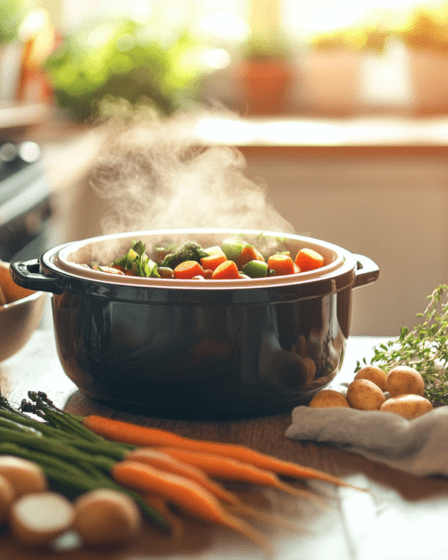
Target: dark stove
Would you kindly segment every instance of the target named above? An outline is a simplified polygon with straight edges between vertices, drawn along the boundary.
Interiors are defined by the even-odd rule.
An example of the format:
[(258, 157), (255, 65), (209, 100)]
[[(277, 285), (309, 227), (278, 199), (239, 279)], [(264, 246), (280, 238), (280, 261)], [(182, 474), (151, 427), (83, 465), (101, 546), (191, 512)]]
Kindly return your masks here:
[(40, 148), (38, 144), (28, 141), (19, 143), (5, 142), (0, 143), (0, 259), (9, 262), (16, 260), (24, 260), (38, 257), (47, 249), (46, 236), (48, 222), (51, 216), (50, 193), (50, 188), (44, 172)]

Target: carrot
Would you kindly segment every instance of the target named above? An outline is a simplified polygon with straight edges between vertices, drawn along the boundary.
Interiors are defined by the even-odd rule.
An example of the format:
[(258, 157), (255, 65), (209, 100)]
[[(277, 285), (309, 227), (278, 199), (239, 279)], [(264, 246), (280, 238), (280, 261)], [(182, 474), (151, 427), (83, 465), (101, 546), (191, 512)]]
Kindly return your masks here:
[[(184, 462), (179, 460), (173, 455), (165, 453), (159, 450), (146, 448), (138, 448), (127, 453), (125, 459), (140, 462), (170, 473), (180, 475), (199, 484), (221, 501), (228, 507), (232, 507), (231, 511), (257, 520), (266, 521), (280, 525), (285, 528), (289, 528), (294, 530), (298, 528), (296, 524), (290, 522), (282, 517), (260, 511), (247, 505), (234, 494), (228, 491), (218, 483), (210, 479), (204, 471), (198, 468), (191, 462)], [(171, 522), (170, 516), (165, 515), (167, 513), (163, 508), (161, 502), (163, 499), (159, 496), (151, 495), (155, 501), (151, 500), (146, 502), (150, 505), (169, 522)], [(174, 524), (173, 531), (177, 531), (176, 523)]]
[(159, 495), (150, 493), (144, 495), (143, 498), (145, 502), (149, 506), (168, 522), (170, 525), (170, 534), (173, 539), (179, 539), (184, 533), (184, 524), (181, 518), (173, 513), (169, 506), (168, 501)]
[(250, 245), (245, 245), (238, 256), (235, 260), (238, 268), (240, 269), (248, 262), (252, 260), (260, 260), (259, 255), (256, 251), (254, 247)]
[(204, 257), (200, 259), (201, 264), (204, 270), (209, 269), (213, 271), (221, 264), (227, 260), (223, 252), (222, 254), (215, 254)]
[(258, 249), (254, 248), (255, 253), (256, 257), (255, 260), (258, 260), (265, 261), (265, 259), (263, 255)]
[(299, 267), (302, 272), (304, 272), (316, 269), (322, 267), (324, 263), (324, 259), (322, 255), (315, 251), (309, 248), (304, 248), (299, 251), (296, 256), (295, 260), (295, 264)]
[(241, 445), (192, 439), (183, 437), (161, 429), (138, 425), (99, 416), (93, 415), (84, 418), (83, 425), (92, 431), (110, 440), (137, 446), (152, 447), (175, 447), (219, 455), (235, 459), (244, 462), (289, 478), (308, 479), (315, 479), (346, 487), (354, 487), (340, 478), (312, 468), (299, 465), (293, 462), (278, 459)]
[(184, 261), (174, 268), (174, 274), (175, 278), (180, 279), (190, 279), (194, 277), (199, 275), (203, 276), (204, 271), (200, 264), (196, 261)]
[(247, 483), (262, 486), (273, 487), (294, 495), (312, 500), (322, 506), (322, 501), (316, 496), (310, 492), (296, 488), (284, 483), (273, 473), (234, 459), (208, 453), (192, 451), (186, 449), (174, 448), (161, 448), (164, 453), (183, 462), (198, 468), (211, 477), (222, 479), (222, 480)]
[(217, 267), (214, 271), (212, 277), (214, 279), (239, 279), (239, 273), (238, 268), (234, 261), (226, 260)]
[(168, 473), (139, 462), (128, 460), (124, 460), (114, 464), (111, 471), (112, 477), (117, 483), (143, 494), (152, 493), (158, 494), (181, 509), (203, 520), (211, 523), (225, 526), (238, 532), (263, 548), (270, 550), (269, 542), (262, 535), (242, 520), (225, 511), (216, 497), (196, 483), (181, 476)]
[(151, 466), (158, 469), (166, 471), (172, 474), (183, 476), (199, 484), (213, 494), (217, 498), (225, 502), (236, 504), (240, 502), (233, 494), (217, 483), (213, 481), (200, 469), (191, 463), (183, 462), (177, 458), (175, 456), (156, 449), (142, 448), (138, 448), (127, 453), (125, 459), (140, 462)]
[(282, 254), (276, 254), (269, 257), (268, 262), (268, 268), (275, 271), (276, 276), (287, 275), (293, 274), (295, 271), (294, 266), (294, 262), (290, 256)]

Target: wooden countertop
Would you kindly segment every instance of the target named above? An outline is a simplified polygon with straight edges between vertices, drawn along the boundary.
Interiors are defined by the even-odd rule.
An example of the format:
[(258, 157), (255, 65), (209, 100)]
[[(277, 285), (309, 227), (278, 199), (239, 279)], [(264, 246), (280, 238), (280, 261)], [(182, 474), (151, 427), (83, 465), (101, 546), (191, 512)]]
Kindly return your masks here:
[[(420, 479), (323, 444), (303, 443), (287, 439), (283, 434), (290, 423), (290, 413), (260, 418), (236, 421), (200, 422), (165, 420), (122, 413), (93, 402), (81, 394), (63, 372), (57, 357), (53, 333), (51, 329), (37, 331), (23, 350), (0, 365), (0, 385), (3, 394), (16, 406), (27, 396), (27, 390), (46, 391), (57, 405), (77, 414), (98, 413), (147, 425), (166, 428), (182, 435), (244, 444), (268, 453), (344, 477), (347, 481), (371, 489), (371, 494), (348, 489), (338, 489), (323, 483), (310, 483), (310, 487), (328, 499), (329, 508), (322, 511), (298, 498), (274, 491), (244, 492), (244, 497), (254, 504), (263, 505), (269, 510), (287, 516), (301, 525), (302, 530), (292, 532), (261, 524), (257, 527), (266, 533), (274, 546), (274, 560), (321, 560), (326, 557), (335, 560), (424, 560), (444, 557), (448, 549), (446, 538), (441, 522), (448, 515), (448, 480), (440, 478)], [(100, 560), (176, 560), (181, 559), (216, 560), (266, 557), (254, 545), (226, 530), (208, 526), (192, 519), (187, 519), (185, 535), (177, 541), (169, 541), (149, 525), (145, 526), (140, 538), (127, 547), (108, 551), (80, 548), (67, 538), (65, 550), (32, 550), (19, 545), (4, 529), (0, 534), (1, 560)], [(348, 342), (345, 362), (337, 380), (351, 379), (357, 359), (370, 356), (372, 348), (382, 339), (365, 337), (351, 337)]]

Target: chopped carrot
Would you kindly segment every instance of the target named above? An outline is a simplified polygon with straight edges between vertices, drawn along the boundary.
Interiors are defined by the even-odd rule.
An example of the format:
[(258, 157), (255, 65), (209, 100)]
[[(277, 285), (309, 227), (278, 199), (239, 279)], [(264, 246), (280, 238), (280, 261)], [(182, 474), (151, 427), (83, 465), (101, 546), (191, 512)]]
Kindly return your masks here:
[(263, 548), (270, 550), (269, 542), (262, 535), (242, 520), (228, 513), (220, 503), (218, 499), (198, 484), (181, 476), (168, 473), (139, 462), (128, 460), (124, 460), (114, 464), (111, 471), (112, 477), (119, 484), (143, 494), (152, 493), (159, 495), (171, 503), (204, 521), (225, 526), (234, 530), (245, 536)]
[(322, 255), (312, 249), (308, 248), (304, 248), (299, 251), (296, 256), (295, 261), (296, 265), (300, 268), (301, 272), (304, 272), (316, 269), (322, 267), (324, 263), (324, 259)]
[(92, 431), (112, 441), (147, 447), (176, 447), (209, 453), (231, 458), (241, 461), (289, 478), (306, 479), (315, 479), (332, 483), (341, 486), (354, 487), (342, 479), (310, 467), (305, 467), (293, 462), (282, 460), (262, 453), (242, 445), (186, 438), (161, 429), (145, 426), (141, 426), (122, 421), (95, 415), (84, 417), (83, 425)]
[(258, 249), (254, 248), (255, 253), (256, 257), (255, 261), (256, 260), (265, 261), (265, 259), (263, 255)]
[(220, 265), (213, 271), (212, 279), (239, 279), (240, 275), (238, 268), (234, 261), (227, 260)]
[(250, 245), (245, 245), (238, 256), (235, 260), (237, 267), (241, 270), (244, 265), (250, 261), (255, 260), (260, 260), (256, 251), (254, 247)]
[(283, 254), (276, 254), (269, 257), (268, 262), (268, 268), (275, 271), (276, 276), (278, 276), (294, 274), (294, 262), (290, 256)]
[(200, 264), (196, 261), (184, 261), (174, 268), (174, 275), (176, 279), (191, 279), (195, 276), (204, 276), (204, 271)]
[(215, 254), (204, 257), (200, 259), (203, 269), (210, 269), (213, 271), (221, 264), (227, 260), (225, 254), (223, 253), (221, 254)]

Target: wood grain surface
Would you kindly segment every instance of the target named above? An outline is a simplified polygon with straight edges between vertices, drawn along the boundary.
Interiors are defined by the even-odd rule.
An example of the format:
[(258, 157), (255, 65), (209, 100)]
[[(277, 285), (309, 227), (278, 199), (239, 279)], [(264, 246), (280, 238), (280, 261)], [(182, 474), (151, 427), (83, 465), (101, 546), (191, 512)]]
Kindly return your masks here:
[[(243, 499), (268, 511), (283, 515), (297, 523), (297, 531), (285, 530), (266, 523), (255, 524), (272, 541), (274, 560), (370, 560), (426, 560), (446, 557), (448, 547), (443, 526), (448, 514), (448, 480), (440, 478), (417, 478), (363, 458), (323, 444), (305, 443), (290, 440), (283, 435), (290, 422), (290, 412), (273, 416), (235, 421), (198, 422), (160, 419), (120, 412), (94, 402), (82, 395), (63, 372), (58, 360), (52, 330), (39, 330), (19, 354), (0, 364), (0, 385), (2, 393), (15, 405), (19, 405), (29, 390), (45, 391), (56, 404), (75, 414), (97, 413), (142, 424), (165, 428), (182, 435), (211, 440), (240, 443), (270, 454), (316, 468), (343, 477), (349, 482), (370, 490), (362, 492), (346, 488), (340, 489), (324, 483), (310, 482), (308, 487), (325, 498), (328, 507), (321, 509), (302, 499), (270, 489), (254, 491), (239, 486), (236, 490)], [(163, 536), (148, 524), (135, 542), (118, 549), (95, 549), (82, 546), (73, 534), (66, 535), (51, 548), (29, 549), (18, 543), (4, 527), (0, 534), (0, 560), (100, 560), (148, 560), (152, 559), (183, 560), (261, 559), (267, 557), (263, 551), (230, 531), (214, 527), (185, 516), (185, 533), (176, 541)], [(371, 348), (382, 339), (352, 336), (348, 343), (345, 363), (337, 381), (352, 378), (356, 360), (371, 354)]]

